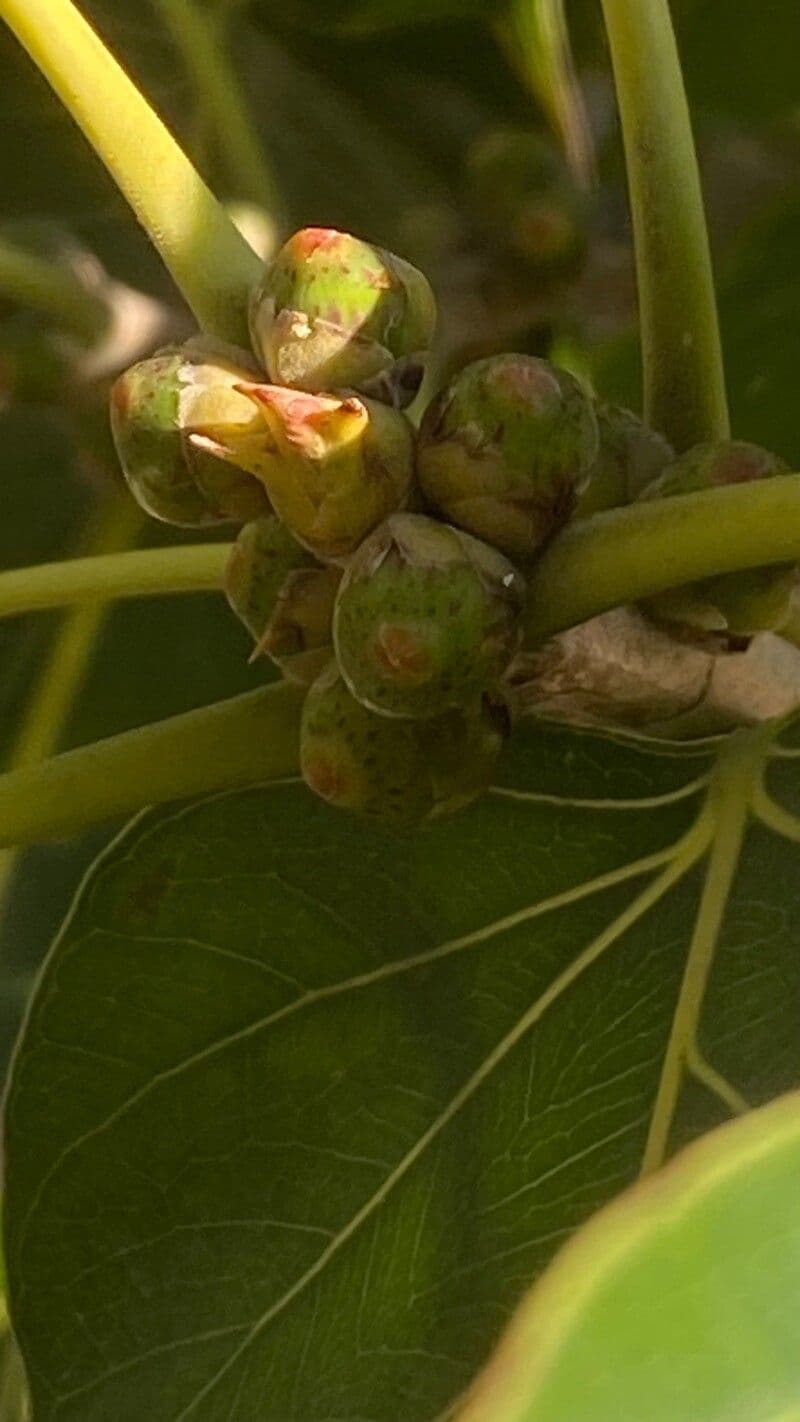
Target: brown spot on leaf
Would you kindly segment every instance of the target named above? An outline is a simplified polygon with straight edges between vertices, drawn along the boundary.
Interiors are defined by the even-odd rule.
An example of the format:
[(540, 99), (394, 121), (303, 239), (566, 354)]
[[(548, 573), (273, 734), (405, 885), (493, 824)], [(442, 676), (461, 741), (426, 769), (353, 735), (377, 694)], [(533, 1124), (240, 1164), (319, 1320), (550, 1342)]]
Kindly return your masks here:
[(131, 912), (135, 917), (153, 917), (161, 905), (175, 878), (175, 863), (168, 859), (153, 866), (129, 892), (128, 901)]

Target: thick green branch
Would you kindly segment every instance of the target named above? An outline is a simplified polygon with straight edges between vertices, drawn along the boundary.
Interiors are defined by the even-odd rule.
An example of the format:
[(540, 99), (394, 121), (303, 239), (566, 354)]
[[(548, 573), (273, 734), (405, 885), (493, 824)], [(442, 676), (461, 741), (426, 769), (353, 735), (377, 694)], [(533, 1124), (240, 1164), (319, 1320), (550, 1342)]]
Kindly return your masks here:
[[(603, 612), (706, 577), (764, 565), (800, 561), (800, 473), (613, 509), (567, 526), (529, 572), (529, 601), (526, 627), (527, 641), (534, 643)], [(200, 544), (186, 547), (149, 549), (18, 569), (0, 574), (0, 618), (97, 599), (196, 592), (221, 588), (230, 544)]]
[(800, 561), (800, 473), (659, 500), (646, 501), (573, 523), (554, 541), (530, 573), (526, 636), (532, 645), (604, 611), (710, 576), (768, 564)]
[(109, 312), (104, 302), (88, 290), (69, 267), (36, 255), (9, 241), (0, 236), (0, 294), (22, 306), (30, 308), (44, 315), (58, 327), (89, 345), (102, 335), (109, 322)]
[(153, 110), (70, 0), (0, 0), (0, 13), (36, 63), (96, 151), (146, 229), (201, 326), (218, 337), (247, 344), (246, 303), (248, 288), (260, 273), (261, 264)]
[(221, 588), (230, 544), (198, 544), (188, 546), (137, 550), (68, 560), (0, 573), (0, 618), (96, 600), (194, 592)]
[(302, 692), (289, 684), (281, 683), (87, 746), (0, 776), (0, 848), (72, 836), (93, 824), (152, 805), (277, 778), (295, 772), (298, 764), (298, 732)]
[(728, 438), (729, 424), (713, 276), (696, 154), (668, 0), (602, 0), (613, 63), (625, 146), (635, 241), (645, 388), (645, 414), (652, 426), (664, 432), (680, 452), (701, 440)]

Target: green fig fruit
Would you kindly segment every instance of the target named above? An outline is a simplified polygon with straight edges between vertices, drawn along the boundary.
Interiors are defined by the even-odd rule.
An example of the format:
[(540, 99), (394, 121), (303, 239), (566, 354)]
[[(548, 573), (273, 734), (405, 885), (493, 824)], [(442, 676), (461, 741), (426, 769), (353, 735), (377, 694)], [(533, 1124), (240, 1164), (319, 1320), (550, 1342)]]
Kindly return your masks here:
[[(751, 637), (760, 631), (778, 630), (787, 619), (798, 578), (796, 566), (783, 564), (717, 576), (649, 598), (643, 605), (655, 619), (703, 631), (720, 633), (736, 639)], [(722, 441), (699, 444), (684, 454), (643, 490), (640, 496), (643, 500), (658, 499), (777, 476), (789, 472), (789, 465), (778, 456), (756, 445), (742, 441)], [(724, 522), (720, 524), (719, 537), (725, 539)]]
[(534, 555), (570, 518), (599, 450), (597, 421), (590, 400), (573, 376), (535, 357), (510, 354), (481, 359), (465, 367), (433, 402), (423, 418), (418, 445), (417, 472), (425, 497), (445, 518), (508, 553)]
[(328, 803), (395, 826), (412, 826), (467, 806), (488, 788), (508, 730), (508, 721), (502, 705), (482, 700), (467, 712), (454, 710), (427, 721), (393, 720), (373, 714), (351, 695), (335, 663), (327, 668), (310, 689), (305, 702), (301, 721), (300, 752), (302, 774), (310, 788)]
[(348, 566), (339, 589), (334, 615), (334, 643), (338, 663), (350, 690), (364, 705), (386, 716), (427, 718), (454, 707), (466, 707), (497, 683), (520, 644), (524, 581), (504, 555), (457, 529), (416, 514), (396, 514), (385, 522), (361, 547)]
[(309, 685), (332, 657), (332, 620), (335, 597), (341, 575), (338, 568), (321, 567), (274, 516), (245, 524), (232, 547), (226, 571), (225, 588), (230, 605), (256, 641), (254, 657), (265, 652), (290, 680)]
[(404, 260), (349, 234), (326, 228), (306, 228), (290, 238), (267, 268), (250, 301), (250, 324), (253, 347), (273, 383), (312, 392), (349, 388), (402, 408), (412, 400), (419, 389), (436, 322), (435, 299), (425, 276)]
[(674, 451), (663, 436), (649, 428), (637, 415), (622, 407), (598, 403), (596, 410), (599, 434), (599, 450), (597, 458), (590, 471), (587, 486), (578, 499), (574, 517), (581, 518), (606, 509), (621, 506), (636, 498), (646, 486), (656, 479), (675, 458)]
[(269, 512), (269, 500), (261, 483), (245, 470), (217, 456), (211, 448), (194, 444), (195, 434), (225, 439), (260, 425), (251, 402), (235, 388), (255, 378), (247, 355), (217, 343), (196, 341), (160, 353), (133, 366), (118, 378), (111, 391), (110, 406), (112, 433), (126, 480), (139, 504), (156, 519), (183, 526), (197, 527), (234, 521), (244, 522)]

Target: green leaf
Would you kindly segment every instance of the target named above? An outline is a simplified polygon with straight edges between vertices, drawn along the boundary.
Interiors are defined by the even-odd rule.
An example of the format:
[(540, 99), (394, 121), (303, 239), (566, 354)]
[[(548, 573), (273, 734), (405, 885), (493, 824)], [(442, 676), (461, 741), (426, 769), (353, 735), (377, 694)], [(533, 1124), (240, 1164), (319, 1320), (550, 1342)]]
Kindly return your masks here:
[(667, 1171), (629, 1192), (593, 1220), (562, 1253), (521, 1308), (463, 1413), (463, 1422), (639, 1422), (646, 1406), (648, 1422), (726, 1422), (746, 1415), (747, 1422), (797, 1422), (800, 1391), (800, 1327), (797, 1305), (800, 1289), (800, 1095), (793, 1094), (711, 1134), (681, 1155)]
[(676, 1142), (798, 1082), (796, 1010), (800, 973), (792, 913), (800, 824), (800, 735), (771, 727), (688, 748), (530, 723), (519, 730), (497, 789), (470, 812), (411, 835), (377, 831), (313, 801), (301, 784), (285, 783), (145, 816), (124, 833), (93, 871), (43, 973), (16, 1058), (7, 1106), (7, 1248), (12, 1314), (29, 1373), (37, 1422), (332, 1422), (431, 1422), (455, 1401), (487, 1358), (507, 1317), (563, 1239)]

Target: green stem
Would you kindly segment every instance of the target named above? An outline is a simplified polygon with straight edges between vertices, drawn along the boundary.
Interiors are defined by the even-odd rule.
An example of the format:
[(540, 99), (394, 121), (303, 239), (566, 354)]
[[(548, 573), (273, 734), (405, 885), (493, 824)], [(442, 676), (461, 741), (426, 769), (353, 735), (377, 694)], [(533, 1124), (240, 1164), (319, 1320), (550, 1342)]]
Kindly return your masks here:
[(230, 548), (229, 544), (199, 544), (180, 547), (144, 549), (68, 560), (0, 573), (0, 618), (100, 599), (137, 597), (220, 589)]
[(248, 288), (261, 272), (261, 264), (143, 96), (69, 0), (0, 0), (0, 13), (50, 83), (100, 157), (146, 229), (201, 326), (221, 338), (247, 344), (246, 304)]
[(51, 320), (56, 326), (73, 335), (90, 346), (102, 335), (108, 325), (109, 313), (104, 302), (89, 291), (69, 267), (44, 259), (0, 237), (0, 294), (20, 305), (34, 309)]
[(596, 182), (596, 167), (593, 141), (582, 93), (575, 73), (563, 0), (511, 0), (507, 14), (502, 16), (497, 26), (497, 33), (510, 62), (541, 106), (562, 144), (568, 162), (578, 182), (585, 187), (590, 187)]
[(635, 242), (640, 311), (646, 418), (681, 451), (700, 441), (729, 438), (729, 420), (713, 276), (698, 168), (681, 68), (667, 0), (602, 0), (614, 69), (625, 146)]
[(230, 57), (228, 29), (229, 16), (217, 10), (204, 9), (196, 0), (156, 0), (165, 25), (183, 56), (195, 89), (198, 104), (204, 113), (211, 133), (223, 154), (237, 196), (259, 204), (266, 212), (280, 219), (283, 205), (279, 187), (253, 125)]
[(18, 846), (72, 836), (93, 824), (152, 805), (295, 774), (298, 763), (298, 729), (303, 690), (283, 682), (84, 747), (0, 776), (0, 846)]
[(768, 564), (800, 561), (800, 473), (658, 500), (646, 501), (601, 513), (570, 525), (554, 540), (530, 573), (526, 639), (533, 644), (602, 612), (707, 577)]

